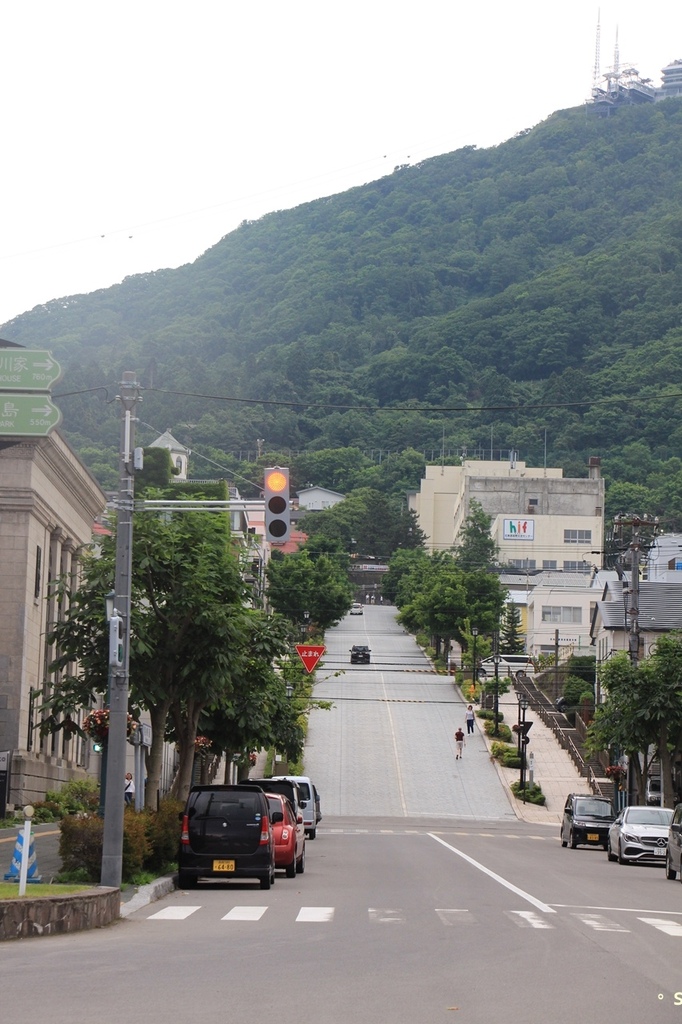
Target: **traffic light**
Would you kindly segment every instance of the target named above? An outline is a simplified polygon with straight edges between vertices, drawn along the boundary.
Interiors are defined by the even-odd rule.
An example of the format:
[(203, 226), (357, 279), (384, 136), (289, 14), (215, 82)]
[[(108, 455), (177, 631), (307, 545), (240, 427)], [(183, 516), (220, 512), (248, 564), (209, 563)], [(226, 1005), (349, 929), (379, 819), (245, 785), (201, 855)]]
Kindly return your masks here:
[(272, 467), (265, 470), (264, 479), (265, 529), (265, 538), (272, 543), (284, 543), (289, 539), (290, 531), (289, 484), (289, 468)]
[(123, 620), (115, 611), (109, 621), (109, 665), (113, 668), (120, 668), (123, 664)]

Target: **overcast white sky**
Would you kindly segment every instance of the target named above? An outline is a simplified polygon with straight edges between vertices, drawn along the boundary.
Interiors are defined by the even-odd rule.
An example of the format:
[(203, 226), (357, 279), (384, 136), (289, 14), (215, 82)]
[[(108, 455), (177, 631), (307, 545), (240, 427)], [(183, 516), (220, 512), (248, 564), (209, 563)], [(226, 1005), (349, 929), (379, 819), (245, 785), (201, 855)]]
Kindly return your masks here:
[(631, 63), (658, 86), (661, 68), (682, 55), (682, 2), (678, 0), (553, 3), (549, 0), (421, 1), (410, 5), (380, 0), (259, 0), (184, 0), (36, 0), (2, 5), (2, 163), (0, 197), (0, 324), (46, 300), (112, 285), (129, 275), (189, 263), (242, 221), (378, 178), (399, 163), (413, 162), (467, 145), (492, 146), (546, 118), (555, 110), (580, 104), (589, 96), (594, 65), (597, 12), (601, 9), (601, 69), (611, 67), (618, 24), (621, 63)]

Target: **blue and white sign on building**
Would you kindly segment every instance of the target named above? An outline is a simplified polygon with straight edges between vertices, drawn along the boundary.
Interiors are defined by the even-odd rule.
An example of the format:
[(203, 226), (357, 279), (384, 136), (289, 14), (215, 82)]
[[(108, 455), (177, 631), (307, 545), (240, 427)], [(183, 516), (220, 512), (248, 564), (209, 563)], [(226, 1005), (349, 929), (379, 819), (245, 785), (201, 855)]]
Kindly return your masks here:
[(503, 540), (509, 540), (534, 541), (534, 520), (530, 519), (503, 519)]

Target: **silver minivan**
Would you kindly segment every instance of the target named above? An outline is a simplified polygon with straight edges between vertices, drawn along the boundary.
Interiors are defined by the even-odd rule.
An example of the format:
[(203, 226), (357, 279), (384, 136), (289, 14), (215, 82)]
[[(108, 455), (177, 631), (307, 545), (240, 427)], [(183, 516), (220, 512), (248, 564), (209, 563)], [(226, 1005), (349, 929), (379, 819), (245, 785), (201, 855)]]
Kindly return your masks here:
[(303, 815), (306, 836), (312, 840), (316, 838), (316, 827), (322, 816), (320, 809), (320, 796), (309, 777), (301, 776), (275, 776), (274, 779), (288, 780), (295, 783), (299, 789), (300, 799), (300, 805)]

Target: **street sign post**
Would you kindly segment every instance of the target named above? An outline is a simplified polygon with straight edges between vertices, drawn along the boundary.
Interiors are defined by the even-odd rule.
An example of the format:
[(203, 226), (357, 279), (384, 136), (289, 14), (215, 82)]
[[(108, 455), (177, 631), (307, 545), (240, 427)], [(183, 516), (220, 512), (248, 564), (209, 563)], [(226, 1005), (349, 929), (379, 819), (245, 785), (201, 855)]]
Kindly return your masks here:
[(46, 436), (61, 422), (61, 412), (51, 401), (49, 396), (36, 394), (3, 394), (0, 387), (0, 436)]
[(47, 350), (0, 349), (0, 392), (9, 391), (49, 391), (51, 387), (62, 375), (61, 367)]
[(315, 668), (327, 648), (323, 645), (299, 644), (295, 648), (307, 672), (311, 673)]

